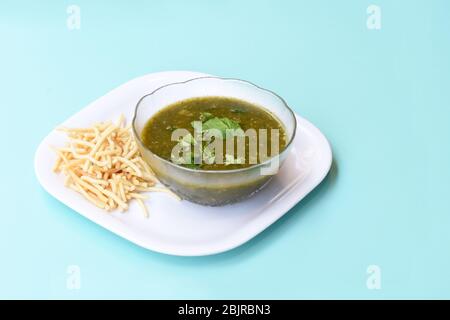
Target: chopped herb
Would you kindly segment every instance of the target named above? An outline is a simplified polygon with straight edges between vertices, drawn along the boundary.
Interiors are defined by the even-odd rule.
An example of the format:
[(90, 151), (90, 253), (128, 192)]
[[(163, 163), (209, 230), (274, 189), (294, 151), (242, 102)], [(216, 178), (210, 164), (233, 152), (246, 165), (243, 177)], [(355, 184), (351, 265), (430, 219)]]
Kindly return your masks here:
[(230, 111), (233, 113), (245, 113), (246, 111), (242, 109), (236, 108), (232, 108)]
[(207, 112), (201, 112), (199, 118), (200, 121), (204, 122), (214, 117), (211, 113)]
[(224, 123), (225, 123), (229, 130), (230, 129), (239, 129), (240, 127), (239, 123), (236, 121), (232, 120), (228, 118), (220, 118), (220, 120)]
[(219, 130), (222, 134), (222, 138), (226, 136), (228, 130), (234, 131), (238, 129), (241, 129), (239, 123), (235, 121), (225, 117), (223, 118), (214, 117), (203, 123), (203, 129), (204, 131), (208, 130), (213, 129)]

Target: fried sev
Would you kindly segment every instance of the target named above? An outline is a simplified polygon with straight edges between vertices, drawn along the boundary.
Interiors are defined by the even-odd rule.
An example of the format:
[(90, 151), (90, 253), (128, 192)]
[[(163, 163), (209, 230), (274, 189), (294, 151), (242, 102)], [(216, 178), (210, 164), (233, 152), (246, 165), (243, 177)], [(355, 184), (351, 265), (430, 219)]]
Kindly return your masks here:
[(59, 128), (58, 130), (66, 133), (69, 139), (67, 146), (54, 149), (57, 154), (57, 158), (53, 171), (57, 173), (62, 172), (66, 177), (63, 185), (80, 193), (88, 200), (98, 207), (110, 211), (116, 209), (123, 211), (127, 210), (130, 201), (135, 198), (147, 218), (148, 210), (143, 201), (148, 197), (140, 193), (149, 191), (160, 192), (166, 192), (179, 199), (176, 195), (166, 188), (157, 185), (158, 181), (151, 169), (141, 156), (136, 142), (130, 131), (130, 125), (125, 125), (123, 114), (116, 125), (110, 121), (99, 123), (87, 128)]

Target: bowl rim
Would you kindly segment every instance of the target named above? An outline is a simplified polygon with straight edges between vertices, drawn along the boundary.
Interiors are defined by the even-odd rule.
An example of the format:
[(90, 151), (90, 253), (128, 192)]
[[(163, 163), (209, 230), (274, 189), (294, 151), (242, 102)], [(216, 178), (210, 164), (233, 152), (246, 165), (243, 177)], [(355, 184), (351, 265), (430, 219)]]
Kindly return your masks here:
[[(209, 76), (202, 76), (182, 81), (169, 83), (159, 87), (139, 99), (135, 107), (131, 125), (133, 134), (141, 146), (142, 146), (161, 161), (182, 170), (195, 173), (216, 174), (228, 174), (248, 171), (268, 165), (275, 157), (279, 157), (283, 154), (288, 151), (296, 135), (297, 129), (297, 123), (295, 113), (282, 97), (273, 91), (259, 86), (249, 81), (236, 78)], [(135, 124), (136, 123), (137, 113), (142, 100), (149, 96), (153, 95), (157, 92), (167, 87), (185, 84), (191, 82), (204, 79), (213, 79), (227, 81), (236, 81), (246, 83), (258, 89), (266, 92), (278, 98), (291, 115), (294, 123), (293, 134), (283, 150), (278, 155), (270, 157), (266, 161), (248, 167), (228, 170), (214, 170), (194, 169), (181, 166), (161, 157), (150, 150), (142, 141), (140, 135), (137, 134)]]

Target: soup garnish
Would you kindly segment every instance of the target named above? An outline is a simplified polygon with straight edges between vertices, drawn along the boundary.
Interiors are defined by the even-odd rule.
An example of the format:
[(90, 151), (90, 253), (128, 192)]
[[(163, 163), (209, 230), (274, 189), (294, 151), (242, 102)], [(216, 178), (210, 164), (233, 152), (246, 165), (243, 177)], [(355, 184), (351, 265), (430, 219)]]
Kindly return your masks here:
[[(144, 145), (157, 155), (165, 159), (189, 168), (207, 170), (228, 170), (248, 167), (260, 162), (282, 151), (286, 145), (286, 135), (284, 127), (277, 117), (264, 108), (243, 100), (229, 97), (209, 96), (182, 100), (165, 107), (152, 116), (147, 122), (141, 134)], [(181, 158), (174, 157), (174, 149), (177, 145), (192, 150), (187, 160), (181, 161)], [(219, 139), (224, 151), (220, 155), (216, 149), (212, 150), (207, 144)], [(252, 155), (252, 142), (249, 130), (256, 130), (256, 153)], [(226, 142), (230, 137), (235, 142), (231, 149), (226, 148)], [(183, 129), (185, 133), (174, 140), (175, 131)], [(238, 147), (238, 141), (242, 142), (244, 146), (244, 151)], [(274, 142), (278, 146), (272, 155)], [(212, 135), (209, 140), (204, 138)], [(198, 137), (199, 132), (203, 137)], [(242, 136), (244, 140), (238, 140)], [(266, 136), (265, 140), (260, 138)], [(273, 135), (274, 130), (277, 134)]]

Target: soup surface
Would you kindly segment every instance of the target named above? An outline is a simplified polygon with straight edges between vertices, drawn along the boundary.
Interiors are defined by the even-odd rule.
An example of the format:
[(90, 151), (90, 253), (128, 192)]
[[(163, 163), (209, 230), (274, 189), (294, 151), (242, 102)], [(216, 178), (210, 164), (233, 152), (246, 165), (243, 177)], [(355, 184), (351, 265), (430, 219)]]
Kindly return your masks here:
[[(271, 129), (278, 129), (279, 135), (273, 136), (278, 139), (279, 153), (285, 148), (287, 139), (284, 127), (274, 114), (263, 108), (248, 102), (239, 99), (227, 97), (211, 96), (183, 100), (170, 105), (160, 110), (148, 120), (142, 132), (142, 141), (154, 154), (173, 162), (172, 150), (181, 141), (172, 141), (172, 133), (178, 129), (187, 129), (192, 136), (187, 139), (181, 139), (190, 143), (194, 133), (194, 121), (201, 123), (203, 129), (216, 129), (223, 132), (223, 138), (227, 137), (230, 130), (237, 130), (244, 133), (249, 129), (254, 129), (258, 133), (257, 150), (257, 157), (251, 164), (249, 150), (250, 139), (245, 136), (245, 158), (232, 157), (226, 153), (225, 139), (223, 139), (223, 164), (216, 161), (210, 164), (205, 156), (206, 150), (203, 154), (201, 164), (194, 160), (180, 165), (195, 169), (210, 170), (228, 170), (248, 167), (265, 159), (259, 155), (265, 149), (261, 149), (259, 140), (260, 129), (267, 129), (266, 139), (267, 151), (263, 153), (272, 156), (271, 152), (272, 138)], [(237, 139), (235, 139), (234, 155), (237, 155)], [(202, 149), (208, 142), (201, 141)]]

